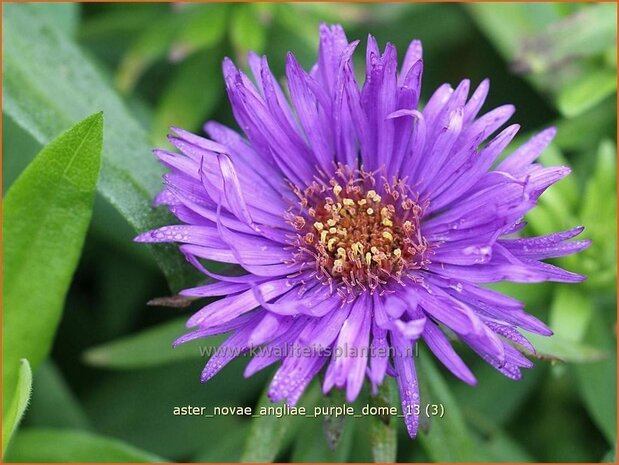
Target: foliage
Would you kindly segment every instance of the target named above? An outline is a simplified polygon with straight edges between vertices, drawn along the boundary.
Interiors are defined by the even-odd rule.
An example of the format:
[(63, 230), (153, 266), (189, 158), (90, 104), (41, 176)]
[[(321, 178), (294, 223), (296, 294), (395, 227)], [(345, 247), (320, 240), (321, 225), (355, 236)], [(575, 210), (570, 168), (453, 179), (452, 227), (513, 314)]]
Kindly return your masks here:
[[(288, 461), (393, 461), (591, 462), (614, 460), (616, 448), (616, 240), (616, 5), (612, 3), (322, 3), (266, 3), (6, 4), (3, 8), (3, 186), (3, 259), (3, 453), (13, 432), (5, 459), (11, 461)], [(263, 392), (272, 368), (244, 380), (244, 360), (236, 360), (205, 386), (198, 383), (203, 347), (221, 344), (221, 336), (173, 349), (170, 343), (184, 332), (184, 320), (195, 307), (163, 308), (146, 302), (197, 282), (200, 278), (173, 247), (147, 247), (130, 242), (134, 234), (170, 221), (164, 210), (150, 208), (153, 195), (160, 189), (162, 170), (149, 152), (153, 146), (169, 148), (166, 137), (169, 125), (200, 132), (203, 123), (212, 118), (234, 127), (220, 71), (222, 57), (230, 56), (245, 67), (247, 50), (266, 53), (275, 75), (283, 77), (286, 51), (292, 50), (306, 69), (314, 62), (318, 24), (322, 21), (343, 23), (350, 38), (363, 39), (369, 33), (404, 50), (411, 38), (423, 39), (425, 59), (423, 102), (440, 83), (491, 78), (492, 87), (486, 108), (513, 102), (524, 136), (551, 125), (558, 126), (558, 137), (541, 158), (543, 163), (571, 165), (573, 174), (543, 195), (524, 233), (541, 234), (582, 224), (593, 245), (582, 254), (555, 260), (557, 264), (590, 276), (579, 286), (502, 284), (495, 287), (526, 302), (528, 311), (548, 322), (557, 334), (551, 339), (535, 338), (537, 364), (517, 383), (506, 379), (461, 347), (457, 347), (480, 381), (474, 388), (457, 381), (421, 350), (417, 363), (424, 402), (442, 404), (446, 416), (424, 419), (418, 441), (409, 440), (398, 417), (174, 417), (174, 406), (270, 406)], [(395, 386), (389, 382), (374, 397), (365, 389), (353, 407), (398, 405)], [(314, 382), (300, 401), (309, 409), (343, 403), (339, 392), (324, 398)]]

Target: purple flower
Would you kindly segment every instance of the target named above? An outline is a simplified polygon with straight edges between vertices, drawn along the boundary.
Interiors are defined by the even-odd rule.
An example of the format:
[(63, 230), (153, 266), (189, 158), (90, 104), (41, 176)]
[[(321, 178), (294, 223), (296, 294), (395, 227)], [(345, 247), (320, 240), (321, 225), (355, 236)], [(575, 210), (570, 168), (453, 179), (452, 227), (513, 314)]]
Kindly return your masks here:
[[(446, 84), (437, 89), (421, 110), (419, 102), (423, 65), (421, 42), (411, 42), (398, 73), (396, 48), (388, 43), (382, 54), (373, 36), (368, 37), (364, 83), (360, 86), (354, 74), (352, 57), (359, 41), (349, 43), (341, 26), (321, 27), (318, 61), (307, 73), (290, 53), (287, 58), (286, 71), (290, 102), (271, 72), (265, 57), (249, 54), (253, 81), (227, 58), (222, 65), (231, 107), (244, 136), (214, 121), (205, 124), (208, 140), (176, 128), (168, 139), (182, 154), (161, 150), (153, 152), (170, 171), (154, 205), (166, 205), (181, 222), (139, 235), (137, 242), (177, 242), (189, 262), (217, 282), (181, 291), (182, 296), (222, 298), (201, 308), (186, 323), (193, 330), (176, 341), (175, 345), (220, 333), (232, 333), (206, 365), (201, 380), (206, 382), (238, 354), (257, 348), (245, 371), (246, 377), (274, 363), (281, 362), (268, 391), (270, 399), (294, 405), (315, 375), (324, 368), (324, 393), (335, 387), (345, 389), (348, 402), (356, 399), (367, 376), (375, 392), (387, 375), (396, 377), (409, 436), (415, 437), (419, 421), (413, 410), (420, 401), (412, 347), (420, 339), (455, 376), (472, 385), (477, 380), (452, 347), (446, 332), (460, 339), (505, 376), (519, 380), (522, 369), (533, 365), (516, 347), (535, 351), (518, 329), (551, 336), (551, 329), (523, 310), (523, 304), (482, 285), (500, 281), (527, 282), (580, 282), (585, 278), (541, 261), (578, 252), (589, 246), (589, 241), (567, 241), (582, 232), (582, 227), (541, 237), (517, 238), (525, 216), (546, 189), (571, 171), (566, 167), (546, 167), (534, 162), (555, 135), (554, 127), (542, 131), (497, 164), (499, 158), (519, 129), (515, 124), (497, 132), (515, 111), (509, 104), (478, 116), (488, 91), (488, 81), (483, 81), (469, 98), (469, 80), (462, 81), (455, 90)], [(241, 276), (219, 276), (204, 268), (201, 259), (238, 264), (248, 273)]]

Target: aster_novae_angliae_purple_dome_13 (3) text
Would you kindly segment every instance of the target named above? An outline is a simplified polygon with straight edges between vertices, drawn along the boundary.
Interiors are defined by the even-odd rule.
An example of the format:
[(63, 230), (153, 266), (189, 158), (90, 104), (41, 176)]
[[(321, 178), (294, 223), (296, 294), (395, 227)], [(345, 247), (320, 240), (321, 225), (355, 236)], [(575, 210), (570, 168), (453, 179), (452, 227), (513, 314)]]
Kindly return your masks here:
[[(486, 79), (469, 95), (470, 81), (464, 80), (454, 89), (446, 84), (438, 87), (421, 110), (419, 103), (423, 67), (421, 42), (412, 41), (399, 68), (396, 47), (387, 43), (382, 53), (372, 35), (367, 40), (364, 83), (357, 82), (352, 57), (360, 41), (349, 42), (341, 26), (320, 26), (317, 63), (306, 72), (290, 52), (285, 63), (289, 99), (270, 70), (267, 59), (250, 52), (248, 61), (253, 79), (225, 58), (223, 74), (233, 114), (243, 134), (213, 121), (205, 124), (206, 139), (175, 127), (168, 139), (181, 153), (155, 149), (154, 154), (167, 169), (163, 189), (153, 204), (166, 206), (180, 222), (138, 235), (136, 242), (176, 242), (188, 261), (215, 281), (179, 292), (190, 298), (222, 297), (198, 310), (186, 323), (191, 330), (174, 344), (222, 333), (231, 333), (205, 366), (200, 380), (207, 381), (235, 357), (253, 348), (259, 348), (246, 366), (245, 377), (280, 362), (268, 390), (269, 399), (295, 405), (310, 381), (324, 369), (323, 393), (335, 387), (345, 390), (347, 402), (355, 401), (367, 376), (374, 394), (388, 375), (396, 378), (408, 434), (415, 438), (420, 418), (414, 413), (420, 402), (413, 347), (420, 339), (453, 375), (472, 385), (477, 381), (448, 339), (455, 336), (505, 376), (517, 380), (532, 363), (518, 349), (535, 350), (519, 329), (546, 336), (553, 333), (543, 322), (524, 311), (523, 303), (483, 285), (503, 281), (530, 283), (546, 281), (577, 283), (585, 277), (541, 261), (578, 252), (589, 246), (589, 240), (571, 241), (584, 227), (536, 237), (521, 237), (524, 216), (547, 188), (570, 173), (566, 166), (545, 167), (535, 161), (555, 135), (555, 128), (545, 129), (503, 158), (502, 154), (520, 127), (515, 124), (497, 132), (515, 112), (508, 104), (479, 115), (490, 85)], [(209, 272), (201, 259), (240, 265), (246, 274), (230, 276)], [(301, 355), (290, 348), (311, 348)]]

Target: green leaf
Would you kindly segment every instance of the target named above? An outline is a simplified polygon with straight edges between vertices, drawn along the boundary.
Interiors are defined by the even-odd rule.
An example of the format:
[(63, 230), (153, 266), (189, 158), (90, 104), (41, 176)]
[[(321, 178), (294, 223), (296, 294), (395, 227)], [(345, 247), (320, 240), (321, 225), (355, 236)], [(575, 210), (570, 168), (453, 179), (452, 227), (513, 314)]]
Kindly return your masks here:
[(348, 462), (353, 442), (355, 427), (355, 423), (351, 421), (346, 422), (337, 444), (333, 450), (329, 445), (325, 437), (324, 424), (324, 419), (320, 417), (303, 419), (303, 424), (297, 432), (291, 459), (292, 462), (309, 462), (313, 463), (330, 462)]
[(576, 58), (585, 57), (602, 54), (616, 43), (616, 5), (611, 3), (600, 3), (581, 8), (569, 16), (553, 24), (540, 33), (530, 37), (521, 38), (523, 47), (520, 52), (520, 60), (525, 62), (527, 67), (537, 73), (553, 71), (567, 62)]
[(592, 247), (575, 257), (581, 265), (581, 271), (589, 275), (585, 285), (595, 288), (605, 288), (616, 292), (616, 241), (608, 239), (617, 237), (616, 215), (617, 211), (616, 188), (616, 145), (607, 139), (601, 143), (598, 150), (595, 168), (586, 185), (582, 205), (581, 214), (582, 222), (586, 227), (584, 235), (592, 240)]
[(62, 2), (41, 2), (34, 5), (38, 12), (48, 20), (52, 24), (60, 30), (64, 32), (69, 36), (72, 37), (76, 34), (80, 17), (80, 3)]
[(523, 73), (536, 88), (553, 97), (556, 105), (562, 113), (568, 116), (577, 115), (593, 107), (616, 90), (615, 69), (607, 69), (602, 57), (616, 44), (616, 6), (611, 4), (582, 5), (573, 12), (563, 9), (555, 3), (490, 3), (471, 3), (467, 6), (482, 30), (516, 71)]
[[(150, 153), (151, 149), (147, 134), (133, 118), (117, 95), (112, 91), (99, 72), (74, 43), (63, 34), (49, 25), (30, 4), (6, 4), (3, 13), (3, 107), (16, 123), (25, 129), (41, 144), (46, 144), (57, 134), (78, 120), (95, 111), (104, 110), (108, 122), (104, 136), (103, 164), (97, 189), (123, 216), (138, 231), (145, 231), (170, 222), (170, 215), (161, 210), (154, 210), (151, 205), (155, 193), (161, 189), (161, 168)], [(179, 290), (185, 282), (194, 281), (196, 275), (173, 246), (151, 247), (158, 263), (167, 277), (173, 290)]]
[(422, 348), (418, 360), (418, 376), (420, 381), (421, 391), (420, 395), (422, 402), (421, 410), (423, 416), (426, 404), (442, 404), (444, 408), (444, 414), (442, 418), (437, 416), (432, 417), (428, 433), (424, 432), (422, 427), (418, 435), (419, 440), (429, 457), (435, 462), (453, 462), (460, 461), (471, 462), (480, 460), (479, 452), (465, 422), (458, 403), (450, 391), (447, 384), (435, 366), (430, 357)]
[(61, 314), (66, 293), (79, 259), (91, 216), (96, 184), (100, 168), (103, 121), (103, 115), (97, 112), (61, 135), (43, 149), (10, 188), (3, 202), (3, 302), (4, 306), (2, 331), (3, 345), (2, 358), (3, 366), (2, 375), (3, 399), (9, 399), (15, 388), (20, 360), (27, 357), (34, 370), (49, 352)]
[[(346, 424), (348, 423), (346, 417), (328, 414), (324, 416), (323, 427), (326, 444), (331, 451), (336, 450), (339, 444), (342, 439)], [(328, 394), (323, 396), (320, 402), (328, 409), (331, 407), (337, 407), (343, 405), (346, 401), (344, 391), (339, 389), (333, 389)]]
[(157, 145), (168, 145), (166, 136), (169, 127), (173, 126), (186, 128), (191, 130), (199, 126), (213, 110), (221, 98), (224, 88), (220, 70), (221, 56), (217, 51), (208, 51), (195, 54), (179, 65), (173, 78), (169, 81), (160, 98), (155, 110), (152, 129), (152, 138)]
[(484, 451), (484, 455), (488, 462), (536, 462), (524, 448), (507, 433), (500, 428), (489, 419), (478, 412), (470, 412), (466, 414), (467, 420), (474, 428), (477, 433), (479, 448)]
[(569, 341), (578, 342), (582, 340), (590, 321), (594, 314), (594, 307), (590, 297), (585, 294), (582, 289), (575, 286), (564, 285), (557, 288), (554, 294), (550, 314), (549, 325), (553, 330), (555, 334), (564, 338)]
[[(253, 418), (240, 462), (272, 462), (292, 438), (299, 425), (301, 418), (297, 416), (284, 416), (279, 418), (274, 415), (264, 415)], [(308, 412), (312, 412), (314, 406), (321, 394), (318, 384), (313, 382), (301, 399), (299, 405), (305, 406)], [(284, 406), (283, 402), (277, 404), (271, 403), (266, 394), (270, 386), (267, 386), (254, 412), (258, 414), (261, 407), (269, 407)]]
[(12, 402), (7, 412), (3, 417), (2, 426), (2, 455), (4, 458), (4, 454), (13, 434), (17, 428), (26, 409), (30, 398), (32, 386), (32, 374), (30, 366), (26, 359), (20, 360), (20, 367), (17, 384)]
[(557, 288), (554, 294), (550, 312), (549, 325), (555, 333), (549, 337), (526, 333), (525, 335), (536, 349), (536, 357), (553, 361), (580, 363), (595, 361), (603, 359), (607, 357), (606, 351), (599, 348), (592, 347), (582, 342), (585, 333), (594, 314), (594, 306), (590, 297), (583, 293), (582, 289), (575, 286), (564, 285)]
[(3, 151), (2, 164), (2, 188), (3, 195), (40, 150), (41, 146), (37, 141), (32, 138), (30, 134), (17, 124), (5, 113), (2, 114), (2, 147)]
[(614, 138), (616, 131), (616, 99), (609, 97), (601, 103), (588, 111), (577, 116), (569, 119), (562, 118), (555, 122), (557, 129), (557, 135), (554, 142), (563, 150), (580, 151), (596, 151), (600, 140), (604, 138)]
[(222, 3), (217, 4), (204, 4), (196, 5), (191, 15), (183, 22), (183, 26), (174, 39), (171, 45), (170, 56), (174, 61), (183, 59), (196, 51), (214, 47), (221, 41), (225, 34), (227, 26), (227, 20), (229, 5)]
[[(551, 202), (546, 201), (547, 204), (551, 204), (554, 209), (564, 216), (569, 216), (574, 208), (580, 203), (578, 183), (575, 176), (567, 176), (551, 186), (550, 191), (554, 192), (558, 195), (559, 199), (552, 199)], [(538, 159), (539, 162), (545, 166), (569, 166), (570, 164), (556, 144), (552, 143), (545, 149)], [(548, 191), (541, 195), (543, 199)]]
[(575, 83), (573, 83), (561, 90), (557, 98), (558, 109), (567, 117), (571, 117), (576, 116), (590, 109), (609, 96), (616, 92), (617, 87), (616, 70), (606, 69), (603, 69), (586, 74)]
[[(475, 360), (471, 365), (471, 369), (480, 381), (477, 386), (472, 387), (464, 383), (459, 382), (453, 387), (453, 391), (461, 406), (462, 411), (468, 416), (482, 415), (495, 424), (504, 425), (520, 412), (523, 405), (530, 397), (532, 392), (538, 389), (546, 368), (543, 364), (538, 364), (530, 370), (524, 371), (522, 379), (518, 382), (514, 382), (498, 372), (491, 366), (482, 360)], [(496, 405), (501, 405), (500, 410)]]
[(617, 367), (616, 348), (616, 334), (613, 330), (616, 326), (616, 321), (608, 322), (611, 317), (610, 307), (608, 313), (604, 315), (598, 314), (597, 318), (593, 318), (584, 341), (603, 347), (607, 352), (607, 357), (597, 362), (576, 365), (574, 368), (577, 376), (579, 392), (593, 421), (604, 434), (609, 444), (615, 445), (617, 431), (616, 427), (617, 397), (616, 372)]
[(166, 56), (172, 44), (174, 38), (179, 28), (179, 14), (172, 12), (161, 16), (146, 27), (124, 55), (117, 71), (115, 80), (116, 86), (122, 94), (127, 94), (133, 90), (139, 79), (143, 74), (153, 63)]
[(217, 336), (180, 345), (176, 348), (172, 348), (172, 342), (188, 331), (185, 326), (186, 318), (180, 318), (139, 332), (92, 348), (86, 351), (83, 356), (84, 361), (93, 366), (111, 369), (132, 370), (158, 366), (187, 359), (196, 359), (201, 356), (200, 349), (209, 346), (213, 348), (218, 347), (225, 338), (224, 336)]
[(247, 379), (243, 379), (243, 372), (247, 359), (241, 358), (233, 361), (215, 377), (206, 384), (200, 384), (200, 373), (206, 363), (205, 359), (197, 358), (190, 360), (147, 369), (106, 372), (99, 372), (95, 385), (81, 395), (87, 416), (96, 420), (97, 431), (108, 436), (121, 438), (138, 447), (176, 461), (184, 461), (202, 451), (211, 443), (219, 443), (231, 432), (236, 431), (240, 423), (250, 423), (247, 418), (231, 415), (208, 418), (201, 416), (181, 416), (173, 414), (173, 408), (180, 406), (205, 406), (211, 414), (215, 406), (254, 406), (257, 396), (268, 379), (268, 369)]
[[(578, 189), (579, 191), (575, 176), (566, 176), (543, 193), (536, 208), (527, 213), (526, 218), (534, 232), (539, 235), (552, 233), (558, 230), (565, 230), (574, 226), (577, 222), (575, 208), (579, 204)], [(544, 152), (540, 158), (540, 162), (546, 166), (568, 166), (569, 164), (557, 147), (551, 144)]]
[(238, 59), (245, 62), (247, 52), (252, 51), (258, 53), (262, 52), (266, 44), (266, 30), (261, 23), (257, 9), (252, 3), (240, 4), (236, 5), (232, 15), (230, 30), (230, 38), (236, 52)]
[[(398, 418), (391, 415), (383, 416), (370, 416), (370, 434), (373, 458), (375, 463), (396, 462), (397, 446), (397, 426), (396, 421), (400, 421)], [(371, 397), (370, 404), (375, 407), (380, 408), (389, 408), (397, 404), (394, 398), (394, 394), (397, 390), (390, 377), (380, 386), (379, 391), (376, 396)]]
[(475, 20), (481, 29), (488, 37), (493, 45), (500, 51), (503, 56), (509, 60), (513, 59), (523, 39), (532, 36), (542, 28), (559, 19), (560, 15), (553, 4), (547, 3), (517, 3), (473, 2), (466, 5)]
[(240, 458), (246, 434), (249, 427), (248, 422), (244, 422), (234, 426), (233, 434), (224, 434), (222, 439), (218, 441), (210, 441), (207, 447), (202, 451), (192, 458), (192, 462), (204, 463), (219, 462), (225, 462), (229, 463), (238, 462)]
[(7, 456), (7, 461), (14, 462), (26, 462), (35, 463), (40, 462), (118, 462), (147, 463), (161, 463), (167, 460), (136, 448), (118, 440), (81, 431), (63, 429), (29, 428), (21, 431), (15, 437)]
[(601, 461), (603, 463), (616, 463), (616, 447), (614, 447), (608, 451), (604, 456)]
[(551, 361), (556, 361), (576, 363), (581, 363), (595, 361), (603, 359), (608, 355), (605, 351), (582, 343), (575, 342), (559, 335), (555, 335), (548, 337), (522, 331), (523, 335), (532, 343), (536, 350), (535, 357)]
[(28, 425), (32, 426), (72, 428), (86, 430), (92, 429), (88, 419), (79, 404), (78, 400), (60, 371), (53, 362), (48, 360), (39, 367), (34, 375), (33, 388), (33, 393), (28, 414)]

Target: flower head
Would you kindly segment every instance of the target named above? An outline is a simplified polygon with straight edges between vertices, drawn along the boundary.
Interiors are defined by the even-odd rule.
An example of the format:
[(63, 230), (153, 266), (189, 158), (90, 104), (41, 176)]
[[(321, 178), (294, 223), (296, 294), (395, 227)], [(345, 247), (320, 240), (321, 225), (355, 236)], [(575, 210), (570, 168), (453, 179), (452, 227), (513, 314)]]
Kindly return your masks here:
[[(364, 84), (358, 85), (351, 60), (358, 42), (349, 43), (341, 27), (322, 25), (317, 63), (307, 73), (289, 53), (285, 69), (290, 102), (271, 72), (265, 57), (249, 54), (253, 81), (226, 58), (222, 67), (233, 113), (245, 136), (212, 121), (205, 125), (206, 139), (177, 128), (169, 139), (181, 154), (156, 149), (154, 153), (169, 170), (155, 205), (166, 205), (181, 223), (141, 234), (136, 240), (144, 242), (178, 242), (188, 261), (217, 282), (181, 291), (182, 295), (196, 297), (224, 296), (200, 309), (188, 321), (191, 332), (177, 340), (176, 344), (220, 333), (232, 333), (203, 369), (202, 381), (210, 379), (234, 357), (251, 348), (261, 347), (246, 367), (245, 376), (281, 361), (269, 389), (270, 399), (295, 404), (313, 377), (325, 368), (323, 389), (344, 388), (349, 402), (357, 397), (367, 376), (375, 391), (387, 375), (397, 377), (408, 434), (415, 436), (418, 424), (413, 405), (420, 403), (412, 347), (420, 339), (454, 375), (472, 385), (476, 379), (452, 347), (445, 331), (457, 337), (503, 374), (519, 380), (521, 368), (533, 366), (516, 347), (534, 350), (517, 328), (544, 335), (553, 334), (542, 322), (523, 311), (523, 304), (482, 285), (498, 281), (531, 282), (549, 281), (578, 282), (585, 278), (541, 261), (586, 249), (589, 241), (566, 241), (581, 233), (582, 227), (541, 237), (518, 238), (517, 234), (525, 225), (523, 218), (546, 188), (570, 173), (568, 167), (544, 167), (534, 162), (554, 136), (554, 128), (546, 129), (496, 163), (520, 127), (513, 124), (494, 135), (515, 111), (509, 104), (478, 116), (488, 91), (488, 81), (483, 81), (470, 96), (468, 79), (455, 88), (443, 84), (420, 110), (419, 101), (423, 66), (421, 43), (411, 42), (399, 71), (395, 46), (387, 44), (382, 54), (373, 36), (368, 37)], [(216, 275), (205, 268), (199, 259), (239, 264), (247, 273), (240, 276)]]

